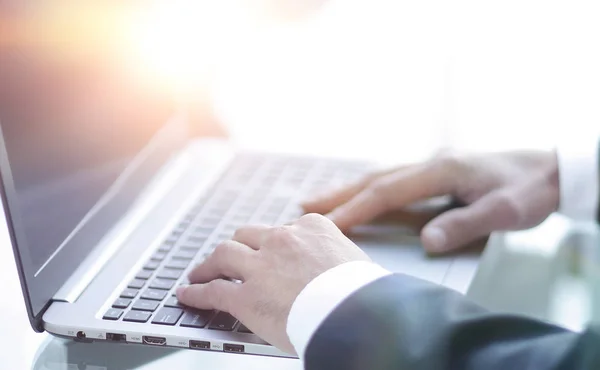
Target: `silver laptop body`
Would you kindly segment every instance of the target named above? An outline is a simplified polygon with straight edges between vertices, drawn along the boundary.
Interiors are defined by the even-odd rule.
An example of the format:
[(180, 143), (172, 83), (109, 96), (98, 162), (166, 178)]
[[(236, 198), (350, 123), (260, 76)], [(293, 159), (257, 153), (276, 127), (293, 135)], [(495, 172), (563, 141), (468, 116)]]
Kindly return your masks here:
[[(106, 341), (274, 356), (288, 356), (251, 333), (233, 318), (224, 313), (197, 311), (179, 306), (172, 294), (178, 285), (185, 282), (187, 272), (240, 226), (249, 223), (280, 224), (301, 216), (298, 201), (308, 194), (355, 180), (373, 167), (368, 164), (334, 159), (269, 154), (247, 151), (232, 146), (227, 139), (190, 134), (188, 112), (146, 104), (134, 104), (126, 98), (109, 99), (115, 90), (100, 95), (110, 103), (100, 104), (97, 96), (90, 100), (80, 94), (68, 95), (72, 105), (43, 104), (61, 91), (62, 86), (53, 86), (49, 95), (37, 88), (21, 96), (13, 88), (26, 83), (21, 79), (10, 82), (11, 75), (6, 75), (0, 93), (0, 167), (2, 198), (30, 321), (34, 330), (85, 342)], [(474, 275), (476, 264), (465, 264), (457, 257), (429, 259), (422, 250), (415, 230), (395, 224), (374, 224), (360, 229), (354, 239), (377, 261), (392, 271), (407, 273), (461, 290), (460, 284)]]

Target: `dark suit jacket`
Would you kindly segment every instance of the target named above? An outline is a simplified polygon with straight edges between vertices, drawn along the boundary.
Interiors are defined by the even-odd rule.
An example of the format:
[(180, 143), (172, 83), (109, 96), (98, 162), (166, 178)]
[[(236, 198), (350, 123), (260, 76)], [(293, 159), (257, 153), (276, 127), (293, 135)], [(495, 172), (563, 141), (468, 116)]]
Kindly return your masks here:
[(306, 350), (305, 365), (307, 370), (386, 370), (391, 369), (414, 370), (470, 369), (499, 370), (528, 369), (542, 370), (557, 369), (565, 370), (600, 369), (600, 332), (589, 329), (585, 333), (579, 334), (542, 322), (518, 316), (492, 313), (473, 303), (460, 294), (439, 286), (404, 275), (390, 275), (365, 286), (343, 302), (322, 324), (313, 337)]

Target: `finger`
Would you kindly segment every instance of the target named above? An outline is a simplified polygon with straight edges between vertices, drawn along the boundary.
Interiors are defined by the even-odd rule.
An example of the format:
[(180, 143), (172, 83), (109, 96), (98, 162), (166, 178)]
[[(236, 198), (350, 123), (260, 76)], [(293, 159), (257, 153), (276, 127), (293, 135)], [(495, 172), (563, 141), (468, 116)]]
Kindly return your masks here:
[(424, 164), (419, 166), (414, 166), (405, 170), (386, 175), (373, 182), (348, 202), (333, 210), (328, 216), (340, 229), (345, 230), (370, 221), (380, 215), (393, 209), (399, 209), (417, 201), (450, 193), (454, 186), (454, 179), (448, 175), (448, 171), (437, 165)]
[(315, 213), (324, 214), (347, 202), (368, 186), (371, 182), (378, 178), (402, 169), (404, 167), (397, 167), (391, 169), (375, 172), (366, 176), (357, 182), (338, 189), (317, 195), (302, 202), (301, 205), (305, 213)]
[(263, 243), (266, 232), (272, 228), (264, 225), (250, 225), (252, 226), (247, 226), (237, 229), (232, 239), (233, 240), (246, 245), (254, 250), (258, 250)]
[(510, 230), (518, 226), (522, 217), (521, 208), (516, 202), (513, 194), (496, 192), (485, 196), (467, 207), (453, 209), (440, 215), (428, 223), (423, 229), (421, 234), (423, 246), (428, 252), (437, 253), (447, 252), (463, 246), (494, 231), (505, 230)]
[(235, 241), (230, 240), (219, 244), (213, 253), (206, 258), (207, 259), (198, 265), (189, 273), (188, 278), (191, 283), (205, 283), (217, 279), (225, 277), (244, 281), (251, 269), (255, 251), (245, 245)]
[(204, 310), (218, 310), (227, 312), (231, 312), (235, 305), (234, 303), (235, 297), (239, 296), (239, 291), (241, 288), (241, 284), (225, 280), (218, 279), (205, 284), (197, 284), (186, 286), (182, 286), (177, 289), (177, 299), (184, 305)]

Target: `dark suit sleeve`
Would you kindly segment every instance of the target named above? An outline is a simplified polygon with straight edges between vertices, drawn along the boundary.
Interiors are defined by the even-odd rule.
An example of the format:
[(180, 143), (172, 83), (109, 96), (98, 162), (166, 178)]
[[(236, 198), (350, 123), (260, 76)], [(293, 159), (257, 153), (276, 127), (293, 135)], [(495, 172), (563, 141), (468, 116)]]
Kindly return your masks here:
[(577, 334), (546, 323), (512, 315), (494, 314), (473, 303), (460, 294), (439, 286), (404, 275), (391, 275), (373, 282), (356, 292), (335, 309), (321, 325), (312, 338), (306, 351), (304, 367), (308, 370), (334, 369), (353, 370), (423, 369), (428, 370), (465, 369), (506, 370), (519, 369), (556, 370), (600, 369), (600, 336), (592, 330)]

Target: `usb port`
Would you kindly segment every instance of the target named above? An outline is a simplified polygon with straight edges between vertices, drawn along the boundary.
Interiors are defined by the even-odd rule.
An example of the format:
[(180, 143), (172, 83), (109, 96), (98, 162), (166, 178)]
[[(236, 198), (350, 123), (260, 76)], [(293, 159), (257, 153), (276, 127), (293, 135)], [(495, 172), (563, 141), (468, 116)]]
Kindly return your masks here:
[(106, 340), (109, 341), (114, 341), (119, 342), (126, 341), (126, 335), (122, 334), (108, 333), (106, 335)]
[(210, 349), (210, 342), (204, 341), (189, 340), (189, 347), (192, 349)]
[(161, 346), (165, 346), (166, 344), (166, 338), (162, 337), (144, 336), (142, 338), (143, 343), (149, 345)]
[(231, 344), (224, 344), (223, 349), (226, 352), (245, 353), (245, 349), (243, 345)]

